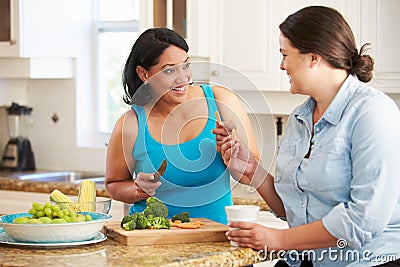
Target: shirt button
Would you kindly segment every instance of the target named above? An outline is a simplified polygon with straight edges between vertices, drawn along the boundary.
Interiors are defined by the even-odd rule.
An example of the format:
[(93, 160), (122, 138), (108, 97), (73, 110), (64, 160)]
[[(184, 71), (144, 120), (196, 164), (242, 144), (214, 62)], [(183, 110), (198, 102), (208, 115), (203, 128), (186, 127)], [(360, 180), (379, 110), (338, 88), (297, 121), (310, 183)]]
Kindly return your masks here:
[(306, 206), (306, 204), (302, 204), (302, 207), (305, 208)]

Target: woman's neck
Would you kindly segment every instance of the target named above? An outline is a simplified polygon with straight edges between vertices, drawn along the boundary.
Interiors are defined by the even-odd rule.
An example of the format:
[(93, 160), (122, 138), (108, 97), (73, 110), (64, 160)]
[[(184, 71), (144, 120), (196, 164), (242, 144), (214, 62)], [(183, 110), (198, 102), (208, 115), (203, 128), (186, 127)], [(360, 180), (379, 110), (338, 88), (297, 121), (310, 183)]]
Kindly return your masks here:
[(311, 95), (316, 101), (316, 105), (313, 114), (313, 124), (317, 123), (323, 115), (335, 97), (348, 76), (347, 72), (345, 70), (337, 69), (330, 69), (329, 73), (324, 74), (323, 78), (321, 80), (316, 86), (319, 87), (315, 91), (315, 93)]

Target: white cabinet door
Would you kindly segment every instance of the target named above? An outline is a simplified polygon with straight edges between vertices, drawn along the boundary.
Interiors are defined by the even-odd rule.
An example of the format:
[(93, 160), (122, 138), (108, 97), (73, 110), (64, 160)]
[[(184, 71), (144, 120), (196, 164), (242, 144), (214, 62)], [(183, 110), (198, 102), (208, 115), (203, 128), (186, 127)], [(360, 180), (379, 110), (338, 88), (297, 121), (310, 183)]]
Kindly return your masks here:
[(89, 40), (86, 45), (76, 41), (87, 35), (90, 41), (92, 27), (92, 6), (91, 1), (70, 0), (66, 1), (40, 0), (10, 0), (11, 6), (11, 27), (13, 43), (7, 42), (0, 43), (0, 56), (5, 57), (13, 57), (38, 58), (51, 57), (55, 58), (76, 57), (84, 48), (91, 52)]
[(375, 72), (370, 85), (387, 93), (400, 93), (400, 55), (398, 52), (398, 44), (400, 40), (399, 32), (400, 18), (398, 12), (400, 9), (400, 1), (396, 0), (387, 0), (383, 1), (373, 0), (363, 0), (362, 5), (363, 15), (361, 19), (362, 35), (363, 42), (367, 42), (371, 43), (370, 49), (368, 52), (375, 58)]
[[(280, 20), (278, 12), (279, 1), (251, 0), (253, 1), (231, 0), (218, 0), (212, 2), (210, 9), (211, 32), (210, 41), (210, 61), (219, 64), (223, 64), (220, 68), (216, 67), (211, 70), (211, 81), (215, 83), (230, 87), (232, 89), (240, 91), (255, 90), (279, 90), (280, 72), (279, 65), (280, 61), (278, 40), (279, 34), (278, 24)], [(245, 80), (247, 76), (254, 85)]]

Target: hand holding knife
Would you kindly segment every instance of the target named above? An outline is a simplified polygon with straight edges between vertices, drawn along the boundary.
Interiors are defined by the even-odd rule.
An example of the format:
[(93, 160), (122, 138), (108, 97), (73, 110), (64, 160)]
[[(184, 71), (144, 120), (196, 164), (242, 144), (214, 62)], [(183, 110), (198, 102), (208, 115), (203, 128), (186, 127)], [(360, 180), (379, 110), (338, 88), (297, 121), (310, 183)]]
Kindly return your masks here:
[(158, 169), (157, 172), (154, 173), (154, 178), (153, 182), (155, 182), (159, 181), (160, 177), (164, 175), (166, 169), (167, 163), (166, 159), (164, 159)]

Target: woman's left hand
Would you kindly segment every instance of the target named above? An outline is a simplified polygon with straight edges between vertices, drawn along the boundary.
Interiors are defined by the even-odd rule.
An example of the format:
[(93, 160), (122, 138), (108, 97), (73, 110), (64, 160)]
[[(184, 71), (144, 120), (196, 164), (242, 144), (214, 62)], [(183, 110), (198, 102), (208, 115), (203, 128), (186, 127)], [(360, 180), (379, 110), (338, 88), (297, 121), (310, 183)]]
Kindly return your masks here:
[(217, 120), (216, 125), (216, 126), (212, 131), (212, 133), (216, 135), (216, 148), (218, 152), (221, 152), (221, 146), (225, 137), (229, 136), (230, 133), (234, 127), (228, 123), (224, 122), (218, 122)]
[(282, 249), (284, 237), (283, 236), (284, 230), (275, 229), (266, 227), (256, 223), (244, 222), (229, 222), (229, 228), (240, 228), (237, 230), (231, 230), (227, 232), (228, 239), (232, 241), (237, 242), (239, 246), (244, 247), (249, 247), (258, 250), (270, 251), (273, 250), (279, 251), (278, 250)]

